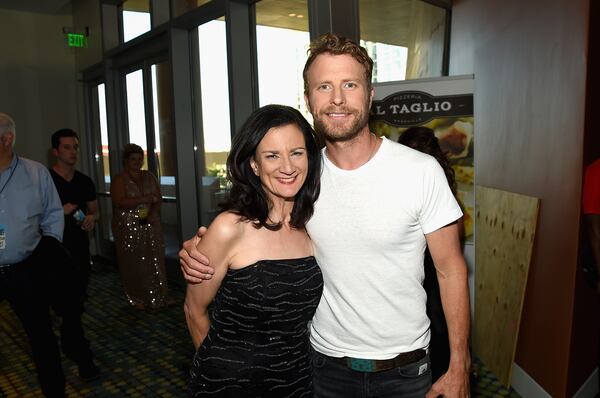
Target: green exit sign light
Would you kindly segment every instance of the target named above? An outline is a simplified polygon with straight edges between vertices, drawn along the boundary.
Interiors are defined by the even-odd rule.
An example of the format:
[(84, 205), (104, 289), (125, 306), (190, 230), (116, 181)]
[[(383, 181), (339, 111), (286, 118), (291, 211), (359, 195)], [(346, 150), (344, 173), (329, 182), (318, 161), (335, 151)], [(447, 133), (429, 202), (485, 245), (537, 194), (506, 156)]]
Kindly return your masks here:
[(87, 40), (85, 35), (76, 33), (68, 33), (67, 35), (67, 39), (68, 47), (71, 47), (82, 48), (87, 46)]

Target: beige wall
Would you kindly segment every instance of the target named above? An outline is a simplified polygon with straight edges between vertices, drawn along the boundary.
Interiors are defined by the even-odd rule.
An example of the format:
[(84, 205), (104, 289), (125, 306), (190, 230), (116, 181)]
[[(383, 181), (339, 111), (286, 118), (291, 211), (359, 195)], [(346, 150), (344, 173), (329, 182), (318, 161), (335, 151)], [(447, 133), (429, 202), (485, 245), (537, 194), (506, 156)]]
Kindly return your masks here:
[(82, 33), (86, 31), (86, 27), (89, 35), (87, 38), (88, 47), (77, 51), (75, 59), (77, 71), (81, 71), (102, 61), (102, 40), (101, 21), (100, 0), (74, 0), (72, 3), (73, 27), (77, 33)]
[[(515, 0), (496, 1), (454, 0), (453, 11), (450, 74), (475, 74), (475, 115), (478, 134), (475, 151), (476, 183), (487, 186), (541, 198), (541, 210), (532, 263), (529, 276), (515, 362), (553, 397), (568, 396), (568, 380), (578, 242), (585, 104), (588, 0), (529, 1)], [(589, 375), (593, 368), (589, 366), (579, 372)]]
[(0, 10), (0, 47), (2, 51), (0, 58), (0, 110), (13, 116), (17, 124), (16, 152), (21, 155), (48, 164), (48, 151), (51, 133), (59, 128), (68, 127), (77, 128), (79, 122), (76, 95), (76, 84), (74, 52), (66, 47), (62, 26), (72, 26), (72, 20), (70, 15), (51, 16), (49, 15), (6, 10)]

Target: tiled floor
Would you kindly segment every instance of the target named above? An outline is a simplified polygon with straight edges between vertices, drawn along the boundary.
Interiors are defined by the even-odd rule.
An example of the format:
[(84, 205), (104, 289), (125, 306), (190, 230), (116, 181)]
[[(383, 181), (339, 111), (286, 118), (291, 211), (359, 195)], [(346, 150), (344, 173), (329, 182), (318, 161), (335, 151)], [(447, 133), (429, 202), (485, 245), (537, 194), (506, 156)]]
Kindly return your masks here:
[[(182, 310), (183, 290), (181, 281), (178, 277), (178, 268), (175, 263), (170, 268), (172, 295), (179, 303), (173, 307), (143, 312), (132, 309), (125, 303), (117, 271), (108, 265), (93, 272), (89, 293), (90, 297), (84, 317), (84, 324), (102, 374), (96, 379), (87, 383), (78, 378), (76, 365), (63, 357), (63, 366), (67, 380), (67, 393), (69, 397), (186, 397), (186, 377), (193, 353), (191, 341), (188, 335)], [(27, 341), (17, 320), (5, 301), (0, 306), (0, 397), (41, 397), (30, 356)], [(504, 389), (484, 366), (478, 363), (480, 369), (479, 378), (473, 392), (475, 397), (519, 397), (515, 392)]]

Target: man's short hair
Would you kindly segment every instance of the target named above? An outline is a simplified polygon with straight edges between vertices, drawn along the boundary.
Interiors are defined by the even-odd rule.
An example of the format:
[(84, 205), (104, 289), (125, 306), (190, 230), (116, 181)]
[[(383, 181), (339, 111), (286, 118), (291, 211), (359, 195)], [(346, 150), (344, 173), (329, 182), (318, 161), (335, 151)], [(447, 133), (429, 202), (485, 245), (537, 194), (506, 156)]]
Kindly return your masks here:
[(11, 132), (16, 135), (16, 126), (14, 121), (8, 114), (0, 112), (0, 136), (4, 135), (6, 133)]
[(319, 55), (323, 54), (340, 55), (346, 54), (351, 56), (364, 67), (368, 88), (371, 88), (371, 84), (373, 65), (373, 61), (365, 49), (346, 37), (335, 35), (331, 33), (327, 33), (312, 41), (308, 50), (308, 57), (303, 72), (304, 86), (305, 94), (308, 94), (308, 71), (311, 65)]
[(52, 148), (57, 150), (60, 144), (60, 140), (61, 138), (72, 137), (76, 138), (79, 142), (79, 137), (77, 133), (71, 129), (65, 128), (66, 129), (61, 129), (57, 131), (52, 135), (51, 140)]

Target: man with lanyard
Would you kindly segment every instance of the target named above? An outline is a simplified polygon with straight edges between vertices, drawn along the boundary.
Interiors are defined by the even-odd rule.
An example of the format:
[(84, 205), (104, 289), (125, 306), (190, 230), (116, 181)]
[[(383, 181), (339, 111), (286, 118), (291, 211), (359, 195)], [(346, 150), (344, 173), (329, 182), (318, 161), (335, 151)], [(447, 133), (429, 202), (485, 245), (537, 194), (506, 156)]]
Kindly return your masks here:
[(62, 316), (61, 333), (61, 347), (64, 354), (77, 363), (79, 374), (83, 379), (89, 379), (97, 375), (99, 371), (93, 361), (89, 343), (84, 335), (81, 319), (86, 292), (90, 274), (90, 257), (88, 231), (93, 230), (97, 216), (96, 190), (92, 180), (88, 177), (75, 169), (79, 151), (79, 137), (75, 131), (68, 129), (60, 129), (51, 136), (52, 150), (56, 158), (56, 162), (50, 172), (63, 206), (65, 226), (63, 240), (63, 244), (72, 257), (74, 267), (68, 267), (72, 264), (60, 264), (57, 268), (59, 275), (50, 275), (57, 278), (58, 291), (54, 293), (63, 296), (55, 308), (56, 312)]
[[(315, 130), (325, 138), (324, 160), (320, 195), (307, 228), (315, 249), (315, 256), (323, 272), (324, 292), (311, 325), (315, 397), (324, 397), (457, 397), (469, 397), (469, 377), (470, 359), (468, 347), (470, 316), (466, 264), (462, 255), (456, 221), (462, 214), (439, 164), (431, 157), (394, 142), (376, 137), (369, 129), (368, 118), (374, 92), (371, 83), (373, 63), (366, 50), (345, 38), (328, 34), (312, 42), (304, 71), (305, 99), (315, 122)], [(449, 334), (451, 357), (448, 371), (432, 385), (428, 359), (429, 325), (425, 310), (426, 296), (422, 286), (424, 272), (423, 259), (427, 244), (436, 267)], [(184, 244), (180, 259), (185, 278), (193, 284), (211, 277), (208, 259), (196, 250), (197, 236)]]
[(33, 253), (43, 237), (60, 241), (62, 237), (64, 225), (63, 213), (58, 194), (47, 169), (39, 163), (25, 158), (19, 157), (13, 152), (16, 130), (14, 121), (6, 114), (0, 112), (0, 295), (7, 299), (22, 324), (29, 339), (42, 391), (46, 397), (64, 397), (65, 381), (57, 342), (51, 327), (48, 301), (43, 292), (39, 270), (34, 267)]

